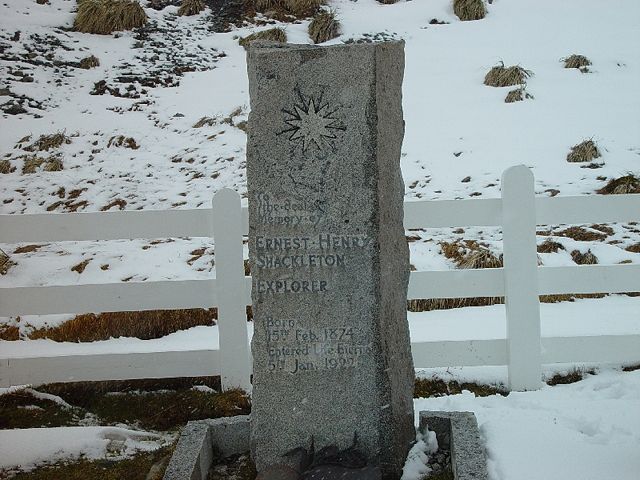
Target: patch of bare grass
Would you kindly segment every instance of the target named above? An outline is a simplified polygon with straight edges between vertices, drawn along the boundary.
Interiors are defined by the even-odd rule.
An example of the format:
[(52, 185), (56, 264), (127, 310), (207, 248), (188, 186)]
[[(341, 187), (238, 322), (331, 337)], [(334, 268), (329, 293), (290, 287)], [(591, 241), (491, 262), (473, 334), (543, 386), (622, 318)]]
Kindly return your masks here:
[(592, 250), (587, 250), (587, 252), (583, 253), (578, 250), (574, 250), (571, 252), (571, 256), (575, 263), (579, 265), (593, 265), (598, 264), (598, 258), (590, 251)]
[(216, 123), (216, 119), (212, 117), (206, 117), (206, 116), (201, 118), (194, 124), (192, 128), (201, 128), (205, 126), (214, 126)]
[(105, 205), (99, 210), (104, 211), (108, 211), (112, 208), (117, 206), (119, 210), (124, 210), (127, 204), (126, 200), (118, 198)]
[(0, 324), (0, 340), (11, 341), (16, 341), (20, 339), (20, 334), (19, 327), (16, 325)]
[(636, 243), (625, 248), (625, 250), (634, 253), (640, 253), (640, 243)]
[(12, 166), (11, 162), (7, 159), (4, 159), (0, 160), (0, 174), (9, 174), (15, 172), (16, 168), (16, 167)]
[(122, 147), (137, 150), (139, 146), (136, 141), (133, 137), (127, 137), (123, 135), (117, 135), (110, 138), (108, 142), (107, 147)]
[(57, 133), (46, 135), (41, 135), (35, 142), (28, 146), (24, 147), (24, 150), (31, 152), (42, 151), (48, 151), (52, 149), (58, 148), (64, 144), (71, 144), (71, 137), (67, 136), (64, 132), (57, 132)]
[(505, 103), (513, 103), (525, 100), (526, 99), (534, 99), (533, 95), (529, 94), (524, 87), (521, 87), (516, 89), (509, 91), (505, 99)]
[(79, 65), (80, 69), (89, 69), (97, 67), (100, 65), (99, 59), (95, 56), (91, 55), (80, 60)]
[(275, 27), (270, 29), (264, 30), (251, 34), (246, 37), (240, 39), (239, 43), (243, 48), (247, 49), (251, 42), (258, 40), (270, 41), (282, 43), (286, 43), (287, 39), (286, 33), (283, 29), (279, 27)]
[(308, 33), (314, 44), (322, 43), (332, 39), (338, 37), (340, 32), (340, 24), (336, 17), (335, 11), (331, 10), (320, 10), (313, 18), (308, 27)]
[(83, 33), (102, 34), (110, 34), (113, 32), (127, 30), (143, 26), (147, 21), (147, 16), (142, 7), (137, 0), (82, 0), (78, 2), (78, 10), (73, 25), (75, 30)]
[(585, 56), (576, 54), (573, 54), (560, 60), (564, 61), (564, 68), (573, 69), (579, 69), (583, 73), (590, 72), (588, 67), (592, 65), (591, 61)]
[(567, 155), (566, 160), (571, 163), (588, 162), (601, 157), (601, 154), (596, 144), (592, 139), (588, 139), (572, 147), (570, 152)]
[(465, 390), (470, 391), (479, 397), (491, 396), (496, 394), (506, 396), (509, 392), (501, 385), (492, 385), (480, 384), (473, 382), (459, 382), (455, 380), (450, 380), (446, 381), (435, 376), (431, 378), (416, 378), (414, 390), (414, 398), (422, 398), (439, 397), (458, 394)]
[(486, 75), (484, 81), (484, 85), (495, 87), (501, 87), (517, 85), (525, 85), (528, 78), (533, 77), (533, 72), (518, 65), (506, 67), (501, 61), (501, 64), (493, 67), (491, 69)]
[(201, 0), (183, 0), (178, 10), (178, 16), (191, 16), (196, 15), (203, 11), (206, 7), (205, 3)]
[(560, 385), (570, 384), (575, 383), (584, 379), (586, 375), (594, 375), (595, 371), (591, 369), (587, 370), (575, 368), (570, 371), (566, 373), (562, 374), (558, 373), (549, 379), (546, 380), (546, 383), (551, 386)]
[(214, 325), (217, 318), (217, 309), (177, 309), (175, 310), (154, 310), (135, 312), (119, 312), (91, 313), (79, 315), (72, 319), (57, 326), (35, 330), (28, 335), (30, 339), (46, 338), (61, 342), (89, 342), (121, 337), (134, 337), (142, 339), (149, 339), (160, 338), (169, 334), (197, 326), (207, 326)]
[(1, 249), (0, 250), (0, 275), (6, 275), (11, 267), (17, 265), (16, 263), (12, 261), (8, 254)]
[(42, 167), (43, 171), (52, 172), (63, 170), (63, 163), (59, 156), (60, 155), (51, 155), (47, 157), (41, 157), (35, 154), (23, 155), (18, 158), (23, 160), (22, 174), (34, 174)]
[(556, 253), (560, 250), (564, 250), (565, 249), (563, 245), (550, 239), (546, 239), (543, 243), (537, 246), (537, 253)]
[(453, 0), (453, 9), (456, 16), (462, 21), (471, 21), (483, 19), (486, 15), (486, 9), (483, 0)]
[(595, 232), (578, 226), (573, 226), (558, 232), (554, 232), (554, 235), (562, 237), (571, 238), (577, 241), (602, 241), (607, 238), (607, 234), (600, 231)]
[(636, 194), (640, 193), (640, 175), (637, 175), (630, 173), (624, 176), (610, 180), (606, 185), (596, 192), (600, 194)]

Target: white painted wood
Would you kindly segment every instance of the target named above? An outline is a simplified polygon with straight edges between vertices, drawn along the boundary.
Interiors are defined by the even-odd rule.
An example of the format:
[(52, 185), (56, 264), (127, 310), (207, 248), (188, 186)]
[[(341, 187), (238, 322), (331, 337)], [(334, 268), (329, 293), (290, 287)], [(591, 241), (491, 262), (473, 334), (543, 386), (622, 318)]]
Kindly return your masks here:
[(408, 299), (445, 298), (488, 297), (504, 296), (504, 275), (501, 267), (494, 269), (469, 269), (445, 271), (427, 271), (411, 272), (408, 290)]
[(78, 241), (146, 238), (191, 237), (210, 237), (212, 233), (212, 221), (210, 209), (193, 209), (189, 210), (154, 210), (51, 214), (0, 215), (0, 242), (11, 243), (57, 241)]
[(544, 364), (581, 362), (590, 363), (635, 363), (640, 361), (640, 335), (610, 335), (604, 336), (560, 337), (542, 337), (542, 343), (543, 353), (542, 360)]
[(507, 169), (502, 176), (503, 252), (507, 324), (507, 345), (509, 376), (509, 386), (511, 390), (534, 390), (540, 388), (542, 376), (541, 367), (540, 324), (536, 243), (535, 233), (536, 229), (534, 193), (534, 178), (529, 168), (521, 165)]
[(538, 225), (542, 225), (625, 222), (640, 220), (640, 194), (629, 194), (625, 195), (594, 195), (559, 197), (536, 197), (536, 221)]
[(247, 330), (246, 307), (246, 283), (244, 273), (242, 233), (243, 235), (243, 222), (239, 195), (231, 189), (223, 189), (216, 193), (213, 200), (214, 235), (218, 307), (218, 322), (220, 338), (221, 383), (224, 389), (239, 387), (250, 392), (251, 386), (250, 380), (251, 370)]
[(505, 365), (507, 361), (507, 349), (505, 339), (492, 339), (487, 340), (445, 341), (412, 343), (411, 347), (415, 368), (423, 368), (459, 366)]
[(206, 280), (142, 282), (124, 282), (108, 284), (91, 284), (59, 286), (0, 288), (0, 316), (32, 315), (65, 313), (74, 314), (97, 312), (131, 311), (190, 308), (208, 308), (218, 305), (217, 284), (215, 278)]
[(501, 212), (502, 204), (500, 199), (472, 199), (470, 200), (445, 200), (423, 201), (412, 201), (404, 203), (404, 229), (415, 229), (445, 227), (478, 226), (501, 226)]
[(583, 293), (609, 293), (632, 292), (640, 291), (640, 264), (620, 264), (618, 265), (592, 265), (557, 267), (539, 267), (538, 272), (540, 294)]
[(212, 376), (220, 374), (218, 350), (200, 350), (196, 351), (180, 351), (116, 354), (82, 355), (0, 359), (0, 388), (14, 385), (37, 384), (61, 382), (115, 380), (151, 378), (168, 378), (198, 376)]

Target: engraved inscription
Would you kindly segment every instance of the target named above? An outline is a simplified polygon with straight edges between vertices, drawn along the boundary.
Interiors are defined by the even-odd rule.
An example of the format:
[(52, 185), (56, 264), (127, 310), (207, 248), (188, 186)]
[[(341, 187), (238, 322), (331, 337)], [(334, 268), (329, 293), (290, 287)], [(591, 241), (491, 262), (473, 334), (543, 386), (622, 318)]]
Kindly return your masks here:
[(275, 319), (267, 316), (266, 323), (266, 330), (268, 365), (268, 371), (273, 372), (297, 373), (302, 371), (321, 370), (329, 370), (356, 367), (363, 356), (370, 354), (372, 350), (371, 345), (358, 342), (358, 331), (351, 326), (306, 328), (297, 319)]

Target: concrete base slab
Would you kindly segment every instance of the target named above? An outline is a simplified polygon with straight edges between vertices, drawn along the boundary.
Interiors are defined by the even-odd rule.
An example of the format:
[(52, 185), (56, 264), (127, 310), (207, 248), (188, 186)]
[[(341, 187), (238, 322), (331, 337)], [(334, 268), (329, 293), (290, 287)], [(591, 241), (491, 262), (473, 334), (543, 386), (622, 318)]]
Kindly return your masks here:
[[(224, 457), (249, 451), (250, 447), (250, 415), (225, 418), (211, 419), (189, 422), (184, 429), (162, 480), (206, 480), (216, 453)], [(485, 450), (480, 436), (475, 415), (470, 412), (420, 411), (419, 416), (420, 424), (419, 429), (423, 433), (430, 429), (436, 433), (439, 446), (450, 450), (452, 467), (455, 480), (488, 480)]]
[(214, 453), (218, 453), (223, 457), (246, 452), (250, 450), (250, 430), (249, 415), (225, 418), (209, 419), (189, 422), (182, 432), (176, 448), (173, 454), (166, 471), (163, 480), (206, 480), (214, 457)]
[(435, 431), (439, 446), (451, 450), (451, 463), (455, 480), (488, 480), (485, 450), (480, 435), (475, 415), (471, 412), (420, 411), (419, 415), (420, 425), (420, 431), (425, 434), (427, 430)]

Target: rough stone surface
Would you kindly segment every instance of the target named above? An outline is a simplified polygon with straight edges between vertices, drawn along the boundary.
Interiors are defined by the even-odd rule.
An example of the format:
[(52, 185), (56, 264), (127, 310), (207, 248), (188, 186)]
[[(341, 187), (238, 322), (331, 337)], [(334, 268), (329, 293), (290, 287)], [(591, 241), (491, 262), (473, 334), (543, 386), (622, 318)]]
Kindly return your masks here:
[(403, 230), (403, 185), (399, 165), (403, 129), (401, 91), (404, 62), (403, 42), (320, 47), (253, 43), (248, 52), (248, 64), (251, 104), (247, 152), (247, 176), (249, 196), (249, 244), (253, 289), (254, 333), (252, 351), (254, 360), (251, 429), (252, 454), (259, 472), (274, 464), (295, 464), (285, 453), (309, 446), (313, 438), (317, 450), (330, 445), (343, 449), (352, 444), (355, 435), (370, 464), (379, 465), (385, 478), (397, 478), (414, 435), (412, 398), (414, 375), (406, 316), (406, 290), (409, 276), (408, 249)]
[(479, 431), (475, 415), (471, 412), (420, 411), (419, 415), (420, 423), (420, 430), (424, 433), (427, 429), (435, 431), (439, 446), (450, 449), (452, 468), (455, 480), (488, 480), (485, 450)]
[(214, 452), (224, 457), (249, 451), (250, 426), (249, 415), (202, 420), (189, 422), (181, 433), (180, 438), (162, 480), (206, 480), (210, 468), (213, 460)]

